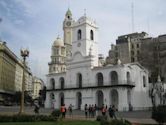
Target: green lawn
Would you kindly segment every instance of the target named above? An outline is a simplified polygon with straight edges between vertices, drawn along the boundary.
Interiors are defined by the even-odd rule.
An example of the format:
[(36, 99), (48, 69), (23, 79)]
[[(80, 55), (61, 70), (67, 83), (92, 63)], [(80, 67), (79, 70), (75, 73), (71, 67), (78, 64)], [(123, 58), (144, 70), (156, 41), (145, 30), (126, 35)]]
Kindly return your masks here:
[(99, 125), (99, 122), (95, 121), (65, 121), (61, 122), (20, 122), (8, 123), (10, 122), (6, 123), (0, 123), (0, 125)]

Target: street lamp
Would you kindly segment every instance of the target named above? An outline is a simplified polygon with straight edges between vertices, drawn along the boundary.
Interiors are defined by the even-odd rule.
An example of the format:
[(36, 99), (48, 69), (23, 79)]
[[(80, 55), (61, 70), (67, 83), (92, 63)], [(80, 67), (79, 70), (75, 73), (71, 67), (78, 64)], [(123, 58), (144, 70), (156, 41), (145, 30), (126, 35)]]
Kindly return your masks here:
[(24, 98), (25, 84), (25, 72), (24, 74), (26, 67), (26, 62), (25, 64), (26, 58), (27, 57), (29, 56), (29, 52), (28, 49), (21, 49), (20, 51), (21, 53), (22, 58), (23, 56), (23, 74), (22, 83), (22, 87), (21, 100), (20, 110), (19, 114), (23, 114), (24, 112)]

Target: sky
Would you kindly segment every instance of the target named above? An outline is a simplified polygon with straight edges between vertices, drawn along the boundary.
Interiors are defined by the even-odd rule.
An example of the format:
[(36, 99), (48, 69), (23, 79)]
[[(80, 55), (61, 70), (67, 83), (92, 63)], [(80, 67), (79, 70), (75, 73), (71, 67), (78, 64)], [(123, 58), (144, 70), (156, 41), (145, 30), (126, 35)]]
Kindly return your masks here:
[(78, 20), (82, 16), (83, 16), (86, 8), (86, 15), (90, 17), (96, 21), (99, 28), (99, 39), (98, 43), (99, 47), (99, 53), (104, 54), (105, 57), (108, 56), (108, 52), (111, 47), (110, 45), (115, 43), (118, 36), (127, 34), (132, 32), (132, 13), (131, 4), (133, 1), (134, 7), (133, 11), (134, 13), (134, 32), (140, 32), (144, 31), (148, 33), (151, 37), (156, 37), (159, 35), (166, 34), (166, 0), (0, 0), (0, 38), (2, 41), (6, 41), (8, 47), (20, 58), (20, 48), (29, 48), (30, 54), (27, 60), (29, 66), (33, 74), (34, 75), (39, 77), (46, 81), (46, 74), (48, 74), (48, 62), (50, 62), (51, 51), (51, 47), (54, 41), (59, 34), (63, 39), (63, 28), (62, 24), (67, 10), (69, 7), (72, 12), (74, 20)]

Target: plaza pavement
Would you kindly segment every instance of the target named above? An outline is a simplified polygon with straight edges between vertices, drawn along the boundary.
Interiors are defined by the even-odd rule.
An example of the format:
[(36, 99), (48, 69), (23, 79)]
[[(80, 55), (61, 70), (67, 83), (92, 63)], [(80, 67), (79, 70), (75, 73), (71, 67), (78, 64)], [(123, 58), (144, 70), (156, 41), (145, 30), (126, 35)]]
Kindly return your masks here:
[[(133, 123), (146, 124), (158, 124), (152, 119), (151, 118), (151, 111), (133, 111), (131, 112), (116, 112), (116, 114), (117, 118), (122, 119), (120, 118), (126, 119)], [(69, 116), (69, 115), (67, 112), (66, 119), (69, 120), (95, 120), (95, 118), (88, 118), (86, 119), (84, 115), (84, 111), (76, 110), (73, 111), (73, 116)], [(1, 115), (6, 114), (16, 114), (18, 113), (20, 108), (18, 107), (20, 106), (0, 106), (0, 113)], [(52, 114), (50, 113), (54, 110), (52, 109), (50, 109), (40, 108), (39, 113), (42, 114), (47, 115)], [(34, 106), (30, 107), (25, 107), (25, 112), (28, 114), (35, 114), (34, 111)], [(99, 111), (98, 114), (101, 114)], [(108, 113), (107, 114), (108, 116)]]

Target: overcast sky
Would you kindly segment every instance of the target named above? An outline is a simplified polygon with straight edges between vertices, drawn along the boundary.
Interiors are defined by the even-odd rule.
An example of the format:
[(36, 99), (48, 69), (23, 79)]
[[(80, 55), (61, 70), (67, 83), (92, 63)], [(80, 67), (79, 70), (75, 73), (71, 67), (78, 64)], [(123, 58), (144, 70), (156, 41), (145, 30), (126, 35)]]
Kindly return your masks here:
[(28, 59), (29, 65), (34, 75), (38, 76), (45, 80), (45, 76), (48, 72), (48, 62), (50, 61), (51, 47), (58, 34), (63, 37), (62, 23), (64, 19), (64, 16), (69, 6), (72, 12), (74, 20), (76, 20), (84, 14), (84, 9), (86, 9), (86, 15), (94, 19), (97, 23), (99, 27), (99, 52), (107, 56), (110, 48), (111, 43), (115, 43), (117, 36), (127, 34), (132, 32), (131, 24), (131, 5), (132, 1), (134, 1), (134, 22), (135, 32), (140, 32), (144, 31), (149, 33), (151, 36), (155, 37), (162, 34), (166, 34), (166, 0), (5, 0), (0, 0), (0, 17), (2, 20), (0, 23), (0, 36), (1, 40), (6, 41), (9, 48), (20, 58), (20, 47), (29, 48), (30, 52), (30, 55)]

